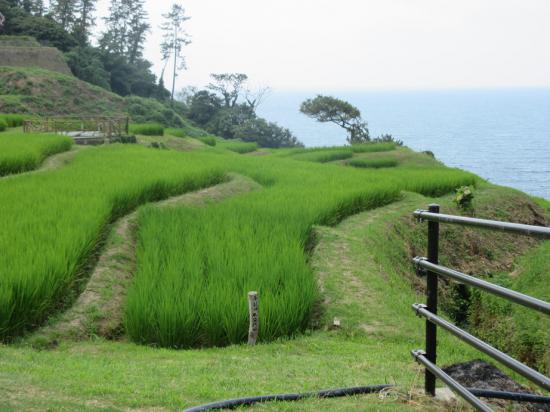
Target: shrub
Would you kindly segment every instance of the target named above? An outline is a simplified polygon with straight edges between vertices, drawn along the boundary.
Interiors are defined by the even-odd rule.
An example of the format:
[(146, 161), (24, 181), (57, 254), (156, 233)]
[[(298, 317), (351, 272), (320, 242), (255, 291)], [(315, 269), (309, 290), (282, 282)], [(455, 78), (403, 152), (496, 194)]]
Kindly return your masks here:
[(6, 120), (0, 119), (0, 132), (1, 132), (5, 131), (8, 126), (8, 124), (4, 121)]
[(346, 164), (354, 167), (361, 168), (381, 168), (394, 167), (398, 165), (397, 159), (391, 158), (376, 158), (374, 159), (355, 159), (349, 160)]
[(206, 137), (201, 137), (197, 140), (199, 140), (205, 144), (211, 146), (216, 146), (217, 141), (215, 137), (211, 136), (204, 136)]
[(248, 120), (244, 123), (234, 128), (234, 134), (235, 138), (245, 141), (252, 141), (256, 142), (262, 147), (274, 148), (285, 147), (302, 147), (303, 145), (292, 133), (289, 129), (283, 128), (275, 123), (265, 121), (264, 119), (258, 118), (254, 119)]
[(164, 136), (164, 128), (161, 124), (149, 123), (144, 124), (131, 124), (129, 128), (130, 133), (139, 135), (154, 136)]
[(15, 114), (0, 114), (0, 121), (3, 121), (2, 120), (6, 123), (7, 127), (13, 128), (14, 127), (18, 127), (22, 126), (25, 119), (25, 117), (21, 115)]
[(473, 202), (474, 196), (473, 189), (468, 186), (463, 186), (457, 189), (456, 188), (456, 193), (453, 199), (458, 208), (467, 211), (471, 211), (473, 208)]
[(381, 143), (388, 142), (393, 143), (398, 146), (402, 146), (404, 145), (403, 141), (395, 138), (390, 134), (383, 134), (378, 137), (373, 139), (372, 138), (372, 142), (377, 143)]

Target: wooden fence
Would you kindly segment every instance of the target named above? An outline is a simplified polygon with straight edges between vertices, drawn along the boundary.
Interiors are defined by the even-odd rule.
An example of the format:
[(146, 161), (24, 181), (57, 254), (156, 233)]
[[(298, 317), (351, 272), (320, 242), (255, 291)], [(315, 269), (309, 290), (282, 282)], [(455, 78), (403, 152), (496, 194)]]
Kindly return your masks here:
[(129, 134), (129, 117), (47, 117), (43, 118), (37, 118), (24, 121), (23, 126), (24, 133), (41, 133), (39, 132), (52, 133), (81, 132), (100, 132), (106, 137), (120, 136)]

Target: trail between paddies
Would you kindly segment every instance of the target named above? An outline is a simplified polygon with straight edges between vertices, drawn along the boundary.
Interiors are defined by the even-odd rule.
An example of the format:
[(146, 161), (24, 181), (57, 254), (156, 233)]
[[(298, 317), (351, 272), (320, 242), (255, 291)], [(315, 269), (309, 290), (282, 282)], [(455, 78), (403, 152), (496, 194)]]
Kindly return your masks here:
[[(134, 273), (136, 264), (136, 238), (138, 209), (122, 217), (113, 224), (109, 236), (86, 286), (72, 307), (52, 320), (49, 324), (39, 329), (28, 338), (29, 343), (39, 345), (54, 345), (60, 340), (78, 340), (97, 335), (108, 338), (115, 338), (122, 334), (124, 307), (123, 302)], [(234, 196), (261, 189), (261, 185), (250, 178), (235, 174), (229, 174), (230, 181), (196, 191), (173, 197), (154, 203), (156, 207), (197, 206), (205, 206), (213, 202), (219, 202)]]

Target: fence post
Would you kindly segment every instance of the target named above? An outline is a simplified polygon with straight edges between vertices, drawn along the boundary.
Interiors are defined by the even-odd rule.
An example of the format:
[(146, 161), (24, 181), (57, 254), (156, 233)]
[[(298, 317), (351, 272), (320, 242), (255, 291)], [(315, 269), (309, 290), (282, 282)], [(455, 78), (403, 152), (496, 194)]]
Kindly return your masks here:
[(249, 313), (249, 326), (248, 345), (255, 345), (258, 337), (259, 327), (259, 310), (258, 293), (253, 291), (248, 293)]
[[(439, 233), (439, 222), (428, 221), (428, 261), (438, 265)], [(427, 286), (426, 290), (427, 300), (427, 310), (437, 315), (438, 285), (438, 275), (429, 271), (427, 273)], [(426, 358), (434, 364), (436, 364), (437, 354), (437, 326), (426, 319)], [(425, 373), (425, 391), (427, 395), (435, 396), (435, 384), (436, 376), (426, 368)], [(429, 212), (435, 213), (439, 213), (441, 207), (437, 204), (429, 204)]]

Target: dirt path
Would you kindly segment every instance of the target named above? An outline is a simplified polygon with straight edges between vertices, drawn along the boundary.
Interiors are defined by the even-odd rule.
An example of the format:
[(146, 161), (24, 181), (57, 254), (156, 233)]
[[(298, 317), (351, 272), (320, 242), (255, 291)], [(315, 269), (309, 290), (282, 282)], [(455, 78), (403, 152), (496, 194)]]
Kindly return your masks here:
[[(115, 222), (104, 248), (85, 288), (72, 307), (30, 336), (27, 340), (33, 345), (56, 345), (59, 340), (80, 340), (95, 336), (114, 338), (122, 335), (123, 304), (127, 289), (135, 272), (136, 262), (135, 250), (136, 244), (136, 228), (138, 212), (134, 211)], [(171, 207), (185, 205), (202, 206), (261, 188), (259, 184), (249, 178), (238, 175), (231, 175), (230, 181), (198, 191), (170, 198), (155, 204), (159, 207)]]

